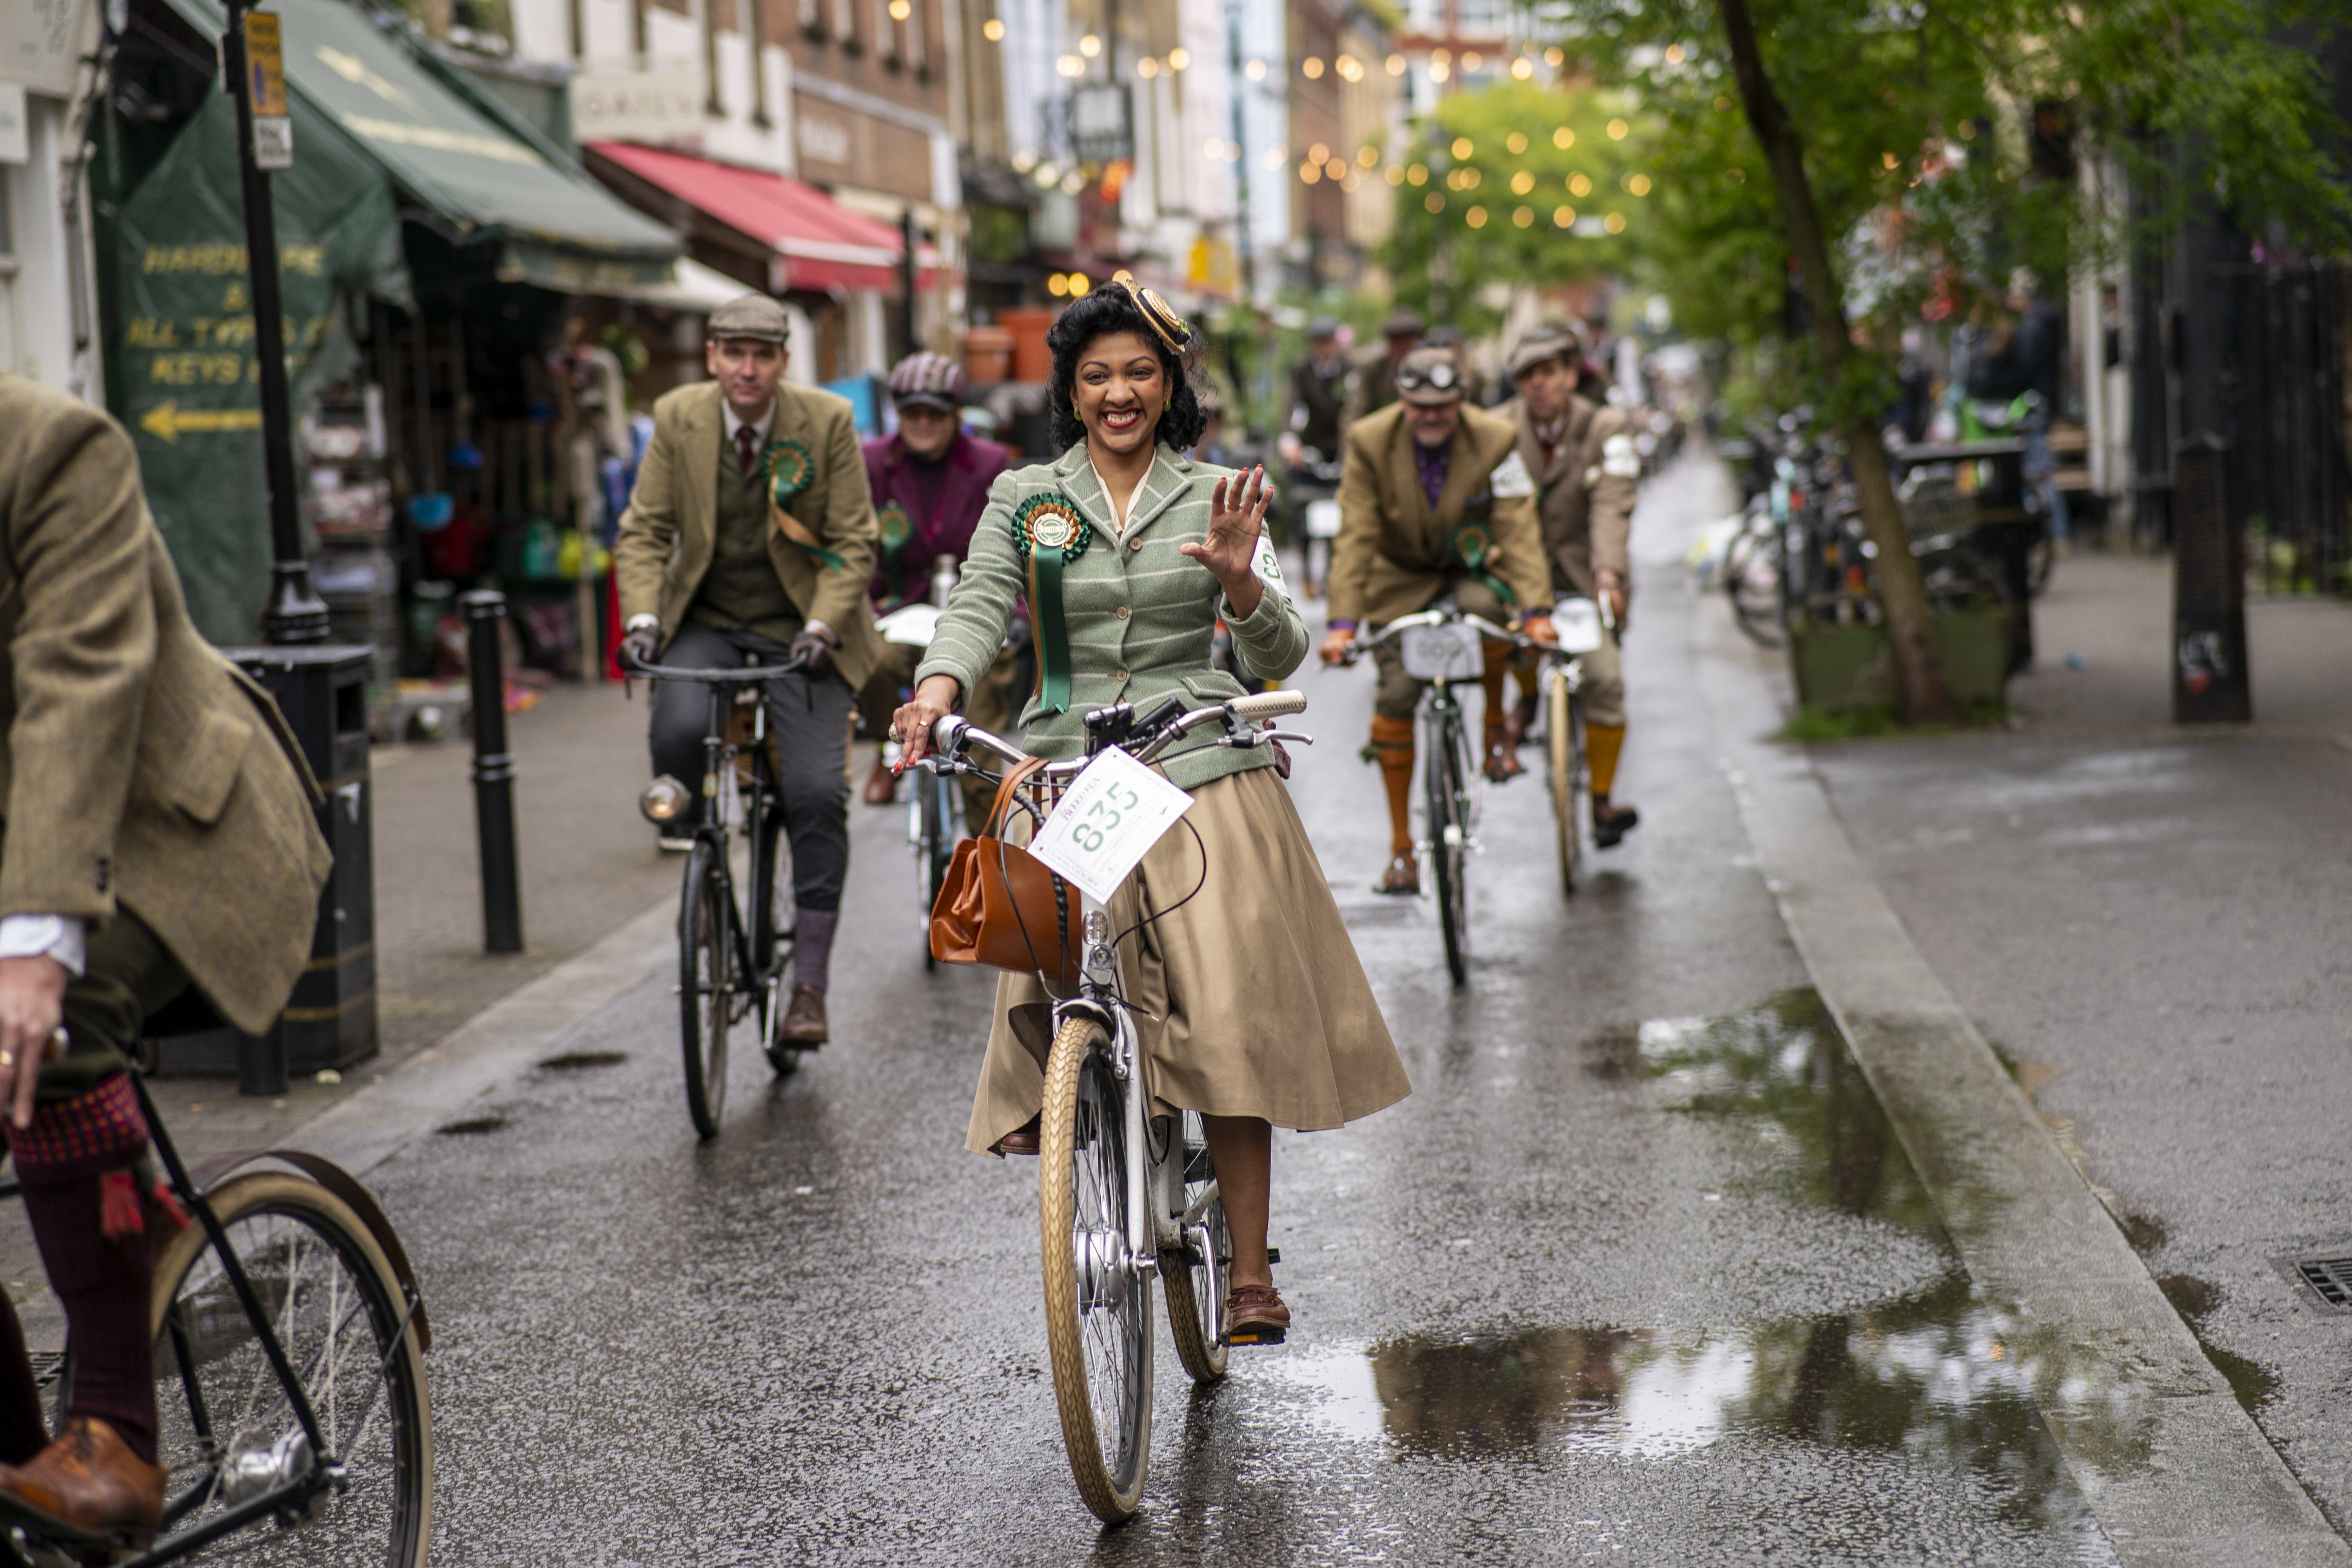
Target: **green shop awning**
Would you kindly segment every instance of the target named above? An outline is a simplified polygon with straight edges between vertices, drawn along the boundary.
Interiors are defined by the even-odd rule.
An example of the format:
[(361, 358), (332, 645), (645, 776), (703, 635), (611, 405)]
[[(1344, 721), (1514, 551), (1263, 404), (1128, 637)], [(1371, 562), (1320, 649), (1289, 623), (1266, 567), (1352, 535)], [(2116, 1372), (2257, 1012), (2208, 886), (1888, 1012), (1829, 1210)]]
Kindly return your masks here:
[[(463, 98), (413, 56), (408, 47), (344, 0), (271, 0), (279, 18), (289, 89), (346, 132), (411, 197), (442, 221), (461, 244), (503, 240), (530, 259), (516, 262), (515, 279), (567, 290), (557, 258), (624, 262), (648, 285), (665, 282), (682, 245), (674, 232), (621, 203), (575, 166), (550, 156)], [(193, 26), (215, 37), (225, 24), (213, 0), (170, 0)], [(298, 124), (294, 153), (298, 167), (305, 151)], [(618, 292), (610, 283), (582, 291)]]

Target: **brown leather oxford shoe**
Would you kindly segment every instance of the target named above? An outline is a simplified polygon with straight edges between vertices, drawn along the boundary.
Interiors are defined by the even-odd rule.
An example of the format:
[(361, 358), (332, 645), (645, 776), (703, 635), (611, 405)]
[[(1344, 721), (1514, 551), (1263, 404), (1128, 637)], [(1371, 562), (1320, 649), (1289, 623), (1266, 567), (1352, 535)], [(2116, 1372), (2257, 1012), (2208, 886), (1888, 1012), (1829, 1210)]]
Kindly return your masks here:
[(0, 1491), (42, 1518), (89, 1534), (119, 1538), (142, 1550), (153, 1540), (163, 1507), (164, 1472), (139, 1458), (109, 1424), (93, 1416), (69, 1416), (58, 1437), (22, 1468), (0, 1467)]
[(778, 1028), (779, 1037), (793, 1046), (808, 1047), (823, 1045), (829, 1037), (829, 1028), (824, 992), (813, 986), (802, 984), (794, 986), (786, 1014)]
[(1284, 1343), (1292, 1316), (1276, 1290), (1270, 1286), (1244, 1285), (1231, 1289), (1226, 1300), (1227, 1340), (1233, 1345)]
[(1042, 1143), (1041, 1116), (1034, 1116), (1020, 1128), (1005, 1134), (999, 1141), (997, 1149), (1000, 1155), (1036, 1157), (1040, 1154)]

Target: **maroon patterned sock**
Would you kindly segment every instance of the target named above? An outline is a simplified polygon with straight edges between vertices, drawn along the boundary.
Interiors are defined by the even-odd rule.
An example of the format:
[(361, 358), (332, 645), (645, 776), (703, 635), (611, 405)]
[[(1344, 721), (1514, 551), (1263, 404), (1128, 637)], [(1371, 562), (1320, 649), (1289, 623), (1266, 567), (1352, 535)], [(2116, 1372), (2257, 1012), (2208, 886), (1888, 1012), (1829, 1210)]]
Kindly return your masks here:
[(0, 1464), (22, 1465), (46, 1446), (47, 1436), (37, 1384), (31, 1367), (21, 1326), (5, 1287), (0, 1287)]
[(72, 1360), (72, 1388), (65, 1415), (96, 1416), (111, 1426), (138, 1457), (151, 1465), (156, 1461), (157, 1425), (149, 1313), (152, 1281), (151, 1236), (142, 1232), (109, 1239), (101, 1229), (101, 1177), (83, 1177), (53, 1184), (24, 1182), (26, 1205), (51, 1285), (66, 1311)]
[(795, 983), (823, 992), (827, 988), (830, 952), (839, 911), (832, 910), (819, 910), (803, 905), (796, 910), (794, 949)]

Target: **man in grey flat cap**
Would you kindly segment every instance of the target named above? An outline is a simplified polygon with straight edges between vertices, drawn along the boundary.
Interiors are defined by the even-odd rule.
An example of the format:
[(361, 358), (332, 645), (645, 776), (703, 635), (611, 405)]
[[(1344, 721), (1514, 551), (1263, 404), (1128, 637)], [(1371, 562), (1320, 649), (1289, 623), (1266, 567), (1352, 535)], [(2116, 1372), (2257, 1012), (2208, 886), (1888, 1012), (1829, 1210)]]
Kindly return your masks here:
[[(789, 331), (784, 309), (765, 295), (745, 294), (713, 311), (707, 330), (706, 365), (714, 380), (669, 392), (655, 406), (655, 428), (614, 552), (625, 629), (623, 660), (708, 670), (803, 658), (804, 670), (767, 682), (768, 718), (782, 768), (781, 785), (795, 890), (795, 984), (780, 1035), (791, 1045), (816, 1046), (829, 1035), (824, 993), (848, 858), (846, 746), (853, 699), (882, 652), (866, 592), (879, 536), (851, 405), (836, 394), (784, 384)], [(650, 738), (654, 771), (680, 781), (698, 811), (709, 703), (705, 686), (673, 680), (655, 686)], [(691, 847), (692, 821), (664, 825), (664, 847)]]
[(1417, 311), (1400, 306), (1383, 321), (1381, 331), (1385, 346), (1370, 350), (1359, 359), (1342, 422), (1342, 430), (1355, 420), (1398, 402), (1396, 371), (1407, 355), (1419, 344), (1426, 330), (1426, 321)]

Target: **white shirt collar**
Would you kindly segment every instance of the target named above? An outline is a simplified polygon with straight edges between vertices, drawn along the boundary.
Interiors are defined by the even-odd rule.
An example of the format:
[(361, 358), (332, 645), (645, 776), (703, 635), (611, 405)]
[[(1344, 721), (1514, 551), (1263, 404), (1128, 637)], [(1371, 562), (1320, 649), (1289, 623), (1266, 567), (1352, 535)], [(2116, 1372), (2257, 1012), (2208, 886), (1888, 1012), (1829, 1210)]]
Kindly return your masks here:
[[(722, 395), (722, 408), (726, 439), (730, 449), (737, 444), (737, 432), (746, 423), (735, 414), (732, 407)], [(772, 399), (766, 413), (752, 427), (759, 445), (764, 447), (774, 421), (776, 409), (775, 403)]]

